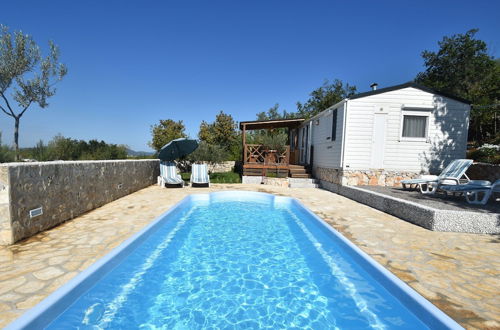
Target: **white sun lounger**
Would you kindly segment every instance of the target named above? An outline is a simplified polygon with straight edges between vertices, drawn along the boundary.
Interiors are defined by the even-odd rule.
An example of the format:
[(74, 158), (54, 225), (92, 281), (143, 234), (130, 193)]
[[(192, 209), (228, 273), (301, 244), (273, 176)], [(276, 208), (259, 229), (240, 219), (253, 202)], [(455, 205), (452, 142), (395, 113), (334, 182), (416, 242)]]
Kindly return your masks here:
[(422, 175), (420, 178), (400, 181), (404, 189), (407, 189), (407, 184), (411, 190), (412, 185), (418, 186), (420, 190), (423, 194), (433, 194), (439, 189), (441, 185), (459, 185), (463, 176), (467, 181), (471, 181), (470, 180), (465, 173), (470, 166), (473, 162), (473, 160), (467, 159), (458, 159), (453, 161), (443, 170), (439, 176), (431, 175)]
[(192, 167), (192, 171), (190, 180), (191, 184), (204, 185), (210, 186), (210, 178), (208, 172), (208, 168), (206, 164), (193, 164)]
[(466, 199), (468, 203), (473, 204), (485, 205), (488, 201), (491, 195), (496, 192), (500, 192), (500, 180), (496, 180), (493, 184), (489, 181), (483, 180), (470, 180), (467, 184), (459, 185), (443, 185), (439, 188), (445, 191), (454, 193), (459, 192), (464, 194)]
[(179, 174), (177, 174), (177, 169), (175, 163), (171, 162), (160, 162), (160, 175), (158, 178), (158, 183), (161, 187), (165, 187), (166, 184), (171, 185), (179, 185), (183, 186), (184, 182)]

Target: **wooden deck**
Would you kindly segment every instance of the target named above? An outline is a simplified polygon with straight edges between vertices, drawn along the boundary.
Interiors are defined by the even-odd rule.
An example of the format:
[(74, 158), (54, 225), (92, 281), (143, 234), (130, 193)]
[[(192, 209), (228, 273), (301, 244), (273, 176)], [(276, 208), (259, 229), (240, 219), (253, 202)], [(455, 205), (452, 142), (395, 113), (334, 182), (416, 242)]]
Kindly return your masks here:
[[(305, 119), (298, 118), (296, 119), (270, 120), (264, 121), (256, 121), (240, 122), (240, 128), (242, 132), (243, 154), (243, 175), (248, 176), (267, 176), (286, 177), (290, 176), (295, 177), (309, 177), (305, 167), (297, 164), (298, 158), (298, 152), (297, 129)], [(269, 150), (269, 148), (259, 144), (246, 144), (246, 134), (247, 130), (255, 130), (276, 129), (278, 128), (288, 128), (289, 141), (294, 146), (287, 145), (279, 150)]]
[(270, 175), (278, 177), (282, 177), (309, 178), (310, 176), (304, 166), (295, 164), (291, 164), (290, 147), (287, 145), (283, 151), (271, 150), (266, 150), (262, 145), (250, 144), (244, 144), (244, 152), (243, 175), (248, 176), (266, 176)]

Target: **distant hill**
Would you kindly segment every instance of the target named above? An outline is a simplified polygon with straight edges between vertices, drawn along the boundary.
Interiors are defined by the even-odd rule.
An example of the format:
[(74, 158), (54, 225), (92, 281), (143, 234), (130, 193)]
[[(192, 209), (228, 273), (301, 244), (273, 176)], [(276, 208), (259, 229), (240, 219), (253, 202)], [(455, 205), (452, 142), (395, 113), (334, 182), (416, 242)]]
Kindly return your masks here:
[(154, 152), (144, 151), (136, 151), (127, 148), (126, 150), (129, 157), (130, 156), (150, 156), (154, 155)]

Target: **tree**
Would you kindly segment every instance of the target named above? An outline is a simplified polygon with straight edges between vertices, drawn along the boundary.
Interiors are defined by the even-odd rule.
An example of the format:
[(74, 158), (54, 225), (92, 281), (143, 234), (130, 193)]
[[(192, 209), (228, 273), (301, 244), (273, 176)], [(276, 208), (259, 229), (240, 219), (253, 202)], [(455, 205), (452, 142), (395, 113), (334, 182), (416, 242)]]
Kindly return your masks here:
[(205, 141), (201, 141), (197, 149), (192, 153), (187, 156), (187, 159), (192, 162), (201, 161), (212, 163), (219, 163), (227, 160), (229, 156), (227, 151), (221, 147), (217, 145), (210, 144)]
[(357, 90), (356, 86), (352, 86), (347, 83), (345, 85), (340, 79), (336, 79), (331, 83), (326, 79), (322, 86), (314, 90), (310, 93), (310, 97), (303, 105), (301, 102), (297, 102), (297, 112), (295, 116), (301, 118), (310, 118), (324, 110), (346, 98), (355, 94)]
[[(0, 104), (0, 110), (14, 119), (14, 144), (16, 156), (16, 160), (19, 160), (19, 124), (22, 117), (32, 104), (37, 104), (41, 108), (45, 108), (48, 106), (47, 99), (55, 95), (56, 91), (54, 84), (65, 76), (67, 72), (66, 66), (58, 62), (59, 56), (59, 48), (51, 41), (49, 41), (49, 55), (42, 57), (40, 49), (31, 36), (23, 34), (21, 31), (15, 31), (12, 35), (6, 26), (0, 25), (0, 96), (2, 100)], [(6, 95), (9, 88), (12, 92), (11, 95)]]
[(472, 104), (470, 138), (473, 137), (480, 141), (488, 136), (494, 113), (487, 110), (498, 106), (500, 95), (500, 69), (498, 64), (488, 53), (487, 44), (483, 41), (475, 38), (478, 29), (472, 29), (463, 34), (452, 35), (451, 37), (445, 36), (438, 44), (440, 49), (436, 52), (424, 50), (422, 55), (426, 69), (417, 75), (416, 81), (431, 88), (470, 100)]
[(221, 111), (216, 116), (214, 123), (201, 122), (198, 136), (200, 140), (210, 145), (218, 146), (229, 152), (230, 158), (235, 159), (239, 159), (241, 152), (239, 134), (237, 130), (237, 125), (232, 116)]
[(215, 135), (213, 127), (213, 124), (211, 124), (203, 120), (200, 125), (198, 136), (199, 139), (209, 144), (215, 144)]
[[(289, 113), (285, 110), (281, 113), (279, 109), (279, 104), (277, 103), (266, 111), (262, 111), (256, 115), (258, 121), (277, 120), (286, 119), (290, 118), (294, 118), (295, 113)], [(287, 130), (286, 128), (278, 128), (276, 129), (268, 129), (254, 130), (247, 133), (247, 137), (248, 141), (252, 141), (257, 144), (262, 144), (262, 139), (264, 139), (264, 136), (271, 135), (282, 134), (286, 134)]]
[(176, 121), (169, 119), (164, 120), (160, 120), (159, 124), (153, 125), (151, 127), (152, 140), (153, 141), (149, 142), (149, 146), (158, 151), (166, 144), (175, 139), (180, 138), (184, 138), (188, 136), (185, 133), (185, 127), (182, 120), (176, 122)]
[(290, 113), (285, 110), (281, 113), (280, 112), (278, 103), (277, 102), (274, 106), (265, 111), (258, 113), (257, 114), (257, 120), (261, 121), (270, 120), (274, 120), (285, 119), (294, 118), (296, 114), (292, 113), (294, 112)]

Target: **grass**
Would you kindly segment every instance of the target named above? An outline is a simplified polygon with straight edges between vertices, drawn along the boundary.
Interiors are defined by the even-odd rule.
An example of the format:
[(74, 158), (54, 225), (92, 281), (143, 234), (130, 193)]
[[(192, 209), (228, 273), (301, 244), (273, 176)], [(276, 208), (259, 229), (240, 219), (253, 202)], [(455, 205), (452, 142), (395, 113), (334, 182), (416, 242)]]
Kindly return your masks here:
[[(210, 176), (210, 182), (213, 183), (241, 183), (241, 178), (239, 174), (234, 172), (225, 172), (223, 173), (211, 173)], [(185, 182), (189, 182), (191, 173), (181, 173), (181, 177)]]

